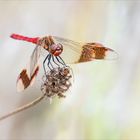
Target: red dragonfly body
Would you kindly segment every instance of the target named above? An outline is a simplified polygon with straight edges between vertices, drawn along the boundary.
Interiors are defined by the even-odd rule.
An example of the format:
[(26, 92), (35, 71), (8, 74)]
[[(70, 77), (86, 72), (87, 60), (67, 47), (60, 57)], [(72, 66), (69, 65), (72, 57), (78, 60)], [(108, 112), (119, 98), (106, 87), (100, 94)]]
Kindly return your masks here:
[[(46, 72), (45, 63), (48, 62), (47, 65), (50, 69), (53, 68), (53, 63), (54, 64), (58, 66), (61, 64), (66, 66), (67, 61), (68, 59), (68, 63), (76, 63), (92, 61), (98, 59), (114, 59), (117, 57), (117, 53), (113, 50), (109, 48), (103, 46), (102, 44), (98, 43), (80, 43), (70, 40), (54, 36), (50, 36), (42, 37), (43, 38), (38, 37), (32, 38), (23, 36), (21, 35), (13, 34), (12, 33), (11, 38), (19, 40), (21, 40), (29, 42), (36, 44), (36, 46), (31, 56), (29, 65), (27, 68), (23, 69), (18, 78), (17, 83), (17, 89), (18, 91), (22, 91), (28, 87), (30, 85), (32, 85), (39, 70), (39, 67), (38, 62), (41, 52), (42, 49), (46, 51), (44, 52), (48, 52), (44, 61), (43, 64), (44, 70), (46, 74)], [(61, 58), (63, 58), (63, 54), (66, 58), (64, 60)]]
[(55, 44), (53, 39), (52, 36), (48, 36), (41, 38), (37, 37), (35, 38), (31, 38), (20, 35), (14, 34), (13, 34), (10, 36), (14, 39), (21, 40), (33, 43), (41, 46), (50, 53), (55, 56), (59, 56), (61, 54), (63, 50), (63, 46), (60, 44)]

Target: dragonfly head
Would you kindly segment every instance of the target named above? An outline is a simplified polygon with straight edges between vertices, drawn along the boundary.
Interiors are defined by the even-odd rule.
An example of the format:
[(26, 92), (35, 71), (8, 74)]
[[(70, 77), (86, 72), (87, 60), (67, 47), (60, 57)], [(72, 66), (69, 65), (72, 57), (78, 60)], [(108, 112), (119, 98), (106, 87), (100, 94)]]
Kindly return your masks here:
[(54, 56), (58, 56), (62, 53), (63, 49), (63, 45), (59, 43), (60, 44), (55, 44), (51, 45), (51, 52)]

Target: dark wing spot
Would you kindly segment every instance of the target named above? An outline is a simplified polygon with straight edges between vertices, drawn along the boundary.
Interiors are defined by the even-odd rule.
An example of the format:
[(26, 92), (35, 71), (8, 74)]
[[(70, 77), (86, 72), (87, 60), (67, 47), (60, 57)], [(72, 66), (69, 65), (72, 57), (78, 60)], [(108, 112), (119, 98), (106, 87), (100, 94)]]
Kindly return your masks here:
[(96, 47), (94, 48), (95, 54), (95, 59), (104, 59), (105, 58), (105, 54), (107, 50), (106, 48), (102, 47)]
[(105, 58), (105, 54), (107, 50), (107, 48), (103, 47), (104, 46), (98, 43), (87, 43), (87, 44), (83, 46), (83, 48), (82, 53), (78, 62), (84, 62), (91, 61), (95, 59), (104, 59)]
[(31, 82), (33, 78), (37, 75), (39, 70), (39, 66), (37, 66), (34, 72), (31, 77), (30, 82)]
[(24, 86), (24, 90), (26, 88), (30, 85), (30, 80), (28, 76), (27, 71), (25, 68), (20, 74), (19, 79), (21, 79)]

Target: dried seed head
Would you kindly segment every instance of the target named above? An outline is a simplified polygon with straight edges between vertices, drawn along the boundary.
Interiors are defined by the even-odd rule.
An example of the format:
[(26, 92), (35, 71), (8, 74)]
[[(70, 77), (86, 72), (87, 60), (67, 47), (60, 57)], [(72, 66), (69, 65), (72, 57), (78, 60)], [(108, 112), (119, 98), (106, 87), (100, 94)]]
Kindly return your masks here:
[(43, 84), (41, 86), (41, 91), (45, 94), (46, 94), (47, 97), (52, 97), (56, 95), (58, 95), (58, 97), (65, 97), (65, 95), (62, 95), (70, 88), (71, 84), (71, 80), (72, 76), (71, 73), (70, 68), (66, 67), (59, 67), (57, 68), (56, 68), (47, 72), (47, 74), (43, 76)]

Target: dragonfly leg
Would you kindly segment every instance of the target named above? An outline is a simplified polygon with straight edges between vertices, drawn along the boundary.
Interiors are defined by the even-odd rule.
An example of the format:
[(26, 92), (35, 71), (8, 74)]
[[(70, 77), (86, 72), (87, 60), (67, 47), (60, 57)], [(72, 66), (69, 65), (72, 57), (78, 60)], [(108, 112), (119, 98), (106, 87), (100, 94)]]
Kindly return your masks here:
[[(48, 64), (47, 64), (50, 70), (55, 69), (54, 68), (51, 62), (52, 55), (50, 53), (48, 59)], [(52, 67), (52, 69), (50, 68)], [(50, 66), (51, 64), (51, 67)]]
[(43, 66), (45, 74), (46, 76), (46, 70), (45, 65), (46, 61), (48, 58), (50, 54), (48, 54), (44, 60), (43, 62)]
[(59, 56), (57, 57), (60, 58), (60, 59), (63, 63), (66, 67), (66, 64), (63, 59)]
[[(56, 58), (58, 62), (61, 63), (63, 66), (66, 66), (66, 64), (65, 63), (64, 60), (60, 56), (56, 56)], [(59, 60), (59, 59), (61, 59)], [(60, 60), (62, 60), (60, 61)]]
[(57, 64), (53, 55), (52, 54), (52, 59), (55, 64), (59, 67), (60, 67), (59, 64)]

